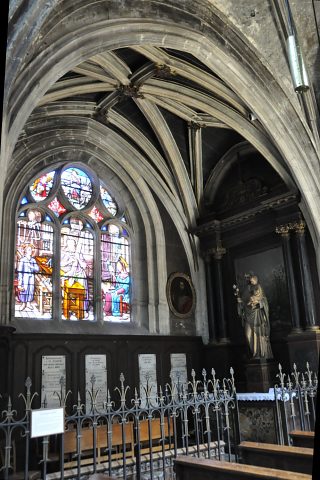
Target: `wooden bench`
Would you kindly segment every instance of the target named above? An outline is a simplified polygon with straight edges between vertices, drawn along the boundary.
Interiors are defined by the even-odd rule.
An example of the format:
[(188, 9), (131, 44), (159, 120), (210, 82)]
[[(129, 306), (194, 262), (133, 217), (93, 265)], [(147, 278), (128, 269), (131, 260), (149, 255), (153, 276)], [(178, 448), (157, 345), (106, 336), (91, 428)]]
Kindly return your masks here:
[(293, 446), (309, 448), (314, 448), (314, 443), (315, 433), (312, 431), (307, 431), (295, 430), (290, 432), (290, 438), (291, 436)]
[[(126, 457), (134, 457), (134, 443), (133, 422), (130, 422), (123, 425), (116, 423), (112, 425), (112, 449), (116, 450), (112, 455), (112, 459), (122, 458), (123, 453), (123, 444), (125, 441), (125, 453)], [(97, 440), (99, 452), (99, 463), (106, 458), (104, 454), (105, 454), (108, 447), (107, 426), (99, 426), (97, 429), (98, 434), (97, 436)], [(122, 432), (124, 428), (124, 437)]]
[[(89, 428), (83, 428), (81, 431), (81, 465), (92, 464), (93, 462), (93, 443), (94, 436), (93, 429)], [(77, 461), (72, 459), (77, 455), (77, 432), (75, 428), (74, 430), (64, 432), (64, 453), (67, 458), (67, 462), (65, 462), (65, 468), (73, 468), (77, 463)], [(108, 444), (107, 425), (99, 425), (96, 429), (96, 455), (97, 463), (99, 463), (106, 458), (106, 451)], [(123, 453), (122, 448), (123, 448), (122, 425), (118, 423), (114, 423), (112, 426), (112, 459), (122, 458)], [(125, 448), (125, 454), (129, 457), (133, 457), (134, 453), (133, 423), (131, 422), (124, 424)]]
[[(162, 451), (162, 446), (160, 442), (162, 438), (161, 431), (161, 424), (159, 418), (155, 418), (150, 421), (151, 436), (152, 452)], [(141, 452), (142, 454), (150, 452), (149, 443), (149, 420), (142, 420), (140, 423), (140, 434)], [(168, 418), (165, 418), (163, 428), (164, 435), (164, 439), (168, 439), (169, 436), (173, 437), (173, 422), (171, 417), (168, 424)], [(165, 440), (164, 447), (165, 450), (171, 449), (173, 446), (172, 442), (170, 440)], [(169, 423), (170, 425), (170, 436), (169, 433)]]
[[(123, 450), (123, 445), (122, 424), (116, 422), (112, 426), (112, 448), (111, 460), (121, 459), (124, 453), (127, 458), (134, 458), (134, 448), (137, 440), (134, 436), (134, 423), (130, 422), (123, 425), (124, 431), (125, 447)], [(64, 431), (64, 441), (65, 469), (72, 468), (77, 465), (77, 429)], [(94, 450), (94, 433), (92, 428), (82, 428), (80, 445), (81, 451), (81, 466), (93, 464)], [(108, 438), (106, 425), (98, 425), (96, 428), (96, 460), (98, 464), (108, 460)], [(160, 420), (158, 417), (150, 421), (152, 451), (157, 452), (162, 450), (162, 446), (160, 442), (162, 438)], [(141, 455), (150, 453), (149, 434), (149, 420), (141, 420), (139, 424)], [(170, 417), (170, 429), (166, 418), (163, 427), (165, 444), (164, 445), (165, 451), (170, 449), (174, 446), (168, 439), (173, 433), (173, 421)], [(52, 460), (58, 461), (54, 456), (49, 454)]]
[(243, 463), (265, 467), (268, 467), (310, 474), (312, 473), (313, 454), (313, 449), (283, 445), (279, 445), (273, 444), (244, 441), (239, 446)]
[(178, 456), (175, 461), (174, 468), (176, 475), (176, 480), (263, 480), (311, 480), (311, 475), (287, 471), (278, 470), (271, 468), (258, 467), (254, 466), (222, 461), (182, 456)]

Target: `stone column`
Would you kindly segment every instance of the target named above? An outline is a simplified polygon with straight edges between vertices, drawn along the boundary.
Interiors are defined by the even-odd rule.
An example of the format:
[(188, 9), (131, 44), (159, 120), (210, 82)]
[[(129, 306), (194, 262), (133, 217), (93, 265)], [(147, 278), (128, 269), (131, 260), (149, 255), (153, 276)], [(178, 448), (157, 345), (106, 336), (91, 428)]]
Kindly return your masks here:
[(192, 122), (188, 126), (189, 145), (190, 167), (190, 174), (191, 182), (193, 186), (195, 195), (198, 205), (200, 204), (203, 194), (203, 177), (202, 154), (202, 129), (200, 125)]
[(226, 252), (225, 248), (218, 244), (214, 249), (212, 249), (214, 261), (214, 266), (215, 288), (217, 301), (217, 305), (218, 317), (217, 323), (220, 343), (228, 343), (229, 341), (227, 334), (225, 313), (224, 298), (223, 286), (222, 265), (222, 260), (223, 256)]
[(216, 343), (217, 341), (216, 324), (214, 306), (214, 290), (212, 279), (212, 259), (210, 254), (206, 254), (204, 258), (205, 262), (206, 283), (207, 287), (207, 299), (208, 319), (209, 339), (210, 343)]
[(290, 234), (291, 224), (287, 224), (276, 227), (276, 233), (281, 235), (283, 249), (285, 268), (289, 299), (291, 310), (292, 329), (291, 333), (295, 334), (302, 332), (300, 321), (299, 308), (297, 296), (297, 292), (292, 260), (292, 254), (290, 242)]
[(303, 296), (304, 306), (306, 317), (306, 322), (307, 330), (318, 330), (319, 328), (316, 324), (316, 315), (315, 300), (308, 255), (306, 246), (305, 229), (306, 225), (304, 221), (300, 220), (292, 224), (291, 227), (296, 233), (297, 244), (299, 264), (300, 268), (302, 291)]

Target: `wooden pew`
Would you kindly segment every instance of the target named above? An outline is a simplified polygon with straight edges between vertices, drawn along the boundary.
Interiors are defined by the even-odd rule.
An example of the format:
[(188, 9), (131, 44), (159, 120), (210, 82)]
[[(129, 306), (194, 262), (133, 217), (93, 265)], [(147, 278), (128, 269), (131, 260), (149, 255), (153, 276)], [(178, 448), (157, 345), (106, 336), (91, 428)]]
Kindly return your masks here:
[[(122, 425), (118, 423), (114, 423), (112, 426), (112, 448), (116, 450), (116, 452), (112, 454), (112, 459), (122, 458), (123, 452), (123, 444), (122, 429)], [(105, 452), (108, 446), (107, 425), (97, 427), (98, 437), (98, 442), (99, 456), (98, 463), (107, 458), (109, 452)], [(133, 422), (128, 422), (130, 423), (124, 424), (124, 429), (125, 453), (127, 457), (134, 457), (134, 441), (133, 426)]]
[(178, 456), (175, 461), (174, 465), (174, 469), (176, 473), (176, 480), (249, 480), (311, 480), (311, 475), (287, 471), (278, 470), (271, 468), (259, 467), (229, 462), (182, 456)]
[[(89, 428), (82, 428), (81, 433), (81, 464), (84, 465), (93, 463), (93, 429)], [(65, 468), (71, 468), (73, 467), (78, 463), (73, 459), (77, 453), (77, 431), (75, 430), (65, 431), (64, 438), (64, 454), (70, 460), (65, 463)], [(108, 445), (107, 425), (99, 425), (96, 429), (96, 453), (97, 463), (100, 463), (101, 461), (106, 459), (106, 449)], [(122, 426), (118, 423), (114, 423), (112, 426), (112, 459), (121, 458), (123, 454), (122, 449), (123, 445), (122, 432)], [(133, 457), (134, 453), (133, 423), (131, 422), (124, 424), (126, 448), (125, 456)]]
[(307, 431), (295, 430), (290, 432), (290, 438), (291, 436), (293, 446), (308, 448), (314, 448), (314, 443), (315, 433), (312, 431)]
[[(137, 441), (134, 435), (134, 423), (130, 422), (124, 425), (125, 435), (125, 452), (123, 448), (122, 426), (119, 422), (112, 425), (112, 451), (111, 460), (118, 460), (122, 458), (124, 453), (129, 458), (134, 458), (134, 447)], [(64, 431), (64, 449), (65, 461), (64, 466), (66, 470), (77, 466), (77, 433), (76, 429)], [(85, 427), (81, 429), (81, 465), (83, 466), (92, 464), (94, 455), (93, 446), (93, 429)], [(96, 459), (98, 465), (108, 460), (108, 438), (106, 425), (98, 425), (96, 428)], [(152, 452), (158, 452), (162, 450), (162, 446), (160, 442), (162, 438), (160, 421), (159, 417), (151, 420), (151, 434)], [(140, 436), (141, 454), (149, 454), (149, 433), (148, 420), (143, 420), (139, 422), (140, 428)], [(165, 443), (164, 447), (166, 451), (173, 448), (173, 443), (169, 441), (169, 427), (168, 420), (165, 418), (164, 431)], [(58, 453), (54, 455), (51, 452), (50, 457), (52, 461), (58, 462)], [(173, 421), (170, 417), (170, 435), (173, 436)]]
[(282, 445), (244, 441), (239, 446), (243, 463), (265, 467), (277, 468), (279, 469), (304, 473), (308, 474), (312, 474), (313, 450), (306, 448)]
[[(161, 431), (160, 418), (155, 418), (151, 420), (151, 432), (152, 452), (162, 451), (162, 446), (160, 442), (162, 438)], [(149, 452), (149, 424), (148, 420), (142, 420), (140, 423), (140, 431), (141, 453), (143, 454)], [(164, 430), (164, 437), (167, 438), (169, 437), (169, 428), (168, 419), (165, 418), (163, 430)], [(173, 445), (169, 440), (164, 443), (165, 450), (172, 449)], [(169, 420), (170, 424), (170, 432), (171, 438), (173, 435), (173, 421), (171, 417)]]

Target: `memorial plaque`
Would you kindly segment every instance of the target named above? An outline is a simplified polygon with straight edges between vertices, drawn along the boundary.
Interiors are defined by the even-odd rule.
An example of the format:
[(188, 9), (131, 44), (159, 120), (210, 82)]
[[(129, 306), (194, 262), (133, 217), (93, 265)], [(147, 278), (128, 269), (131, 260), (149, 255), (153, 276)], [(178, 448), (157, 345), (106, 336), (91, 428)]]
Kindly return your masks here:
[[(89, 391), (94, 395), (96, 395), (96, 407), (99, 411), (103, 410), (103, 405), (106, 400), (107, 396), (107, 377), (106, 354), (89, 354), (85, 356), (85, 371), (86, 393), (86, 410), (88, 414), (91, 409), (92, 400)], [(95, 382), (92, 385), (92, 380)]]
[(150, 391), (149, 395), (153, 404), (156, 405), (157, 387), (156, 359), (156, 354), (139, 354), (139, 373), (140, 391), (140, 395), (142, 403), (142, 407), (146, 401), (146, 395), (147, 383)]
[(31, 438), (54, 435), (59, 434), (64, 432), (64, 408), (49, 409), (31, 410)]
[(66, 362), (65, 355), (47, 355), (42, 357), (42, 370), (41, 405), (46, 404), (46, 407), (51, 408), (60, 407), (60, 401), (58, 396), (62, 391), (63, 398), (65, 394)]
[(187, 371), (186, 354), (184, 353), (173, 353), (170, 355), (171, 365), (170, 377), (172, 381), (172, 383), (173, 383), (182, 385), (187, 386), (188, 379), (187, 375)]

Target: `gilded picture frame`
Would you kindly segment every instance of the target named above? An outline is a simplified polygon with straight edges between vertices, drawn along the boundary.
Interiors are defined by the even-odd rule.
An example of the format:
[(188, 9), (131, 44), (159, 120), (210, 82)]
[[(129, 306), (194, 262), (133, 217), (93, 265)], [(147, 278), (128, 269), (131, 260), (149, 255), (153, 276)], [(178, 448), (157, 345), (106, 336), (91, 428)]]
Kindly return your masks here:
[(190, 277), (186, 273), (175, 272), (170, 275), (167, 282), (167, 287), (166, 289), (168, 304), (171, 311), (176, 317), (181, 318), (187, 318), (191, 316), (194, 312), (196, 304), (196, 293)]

